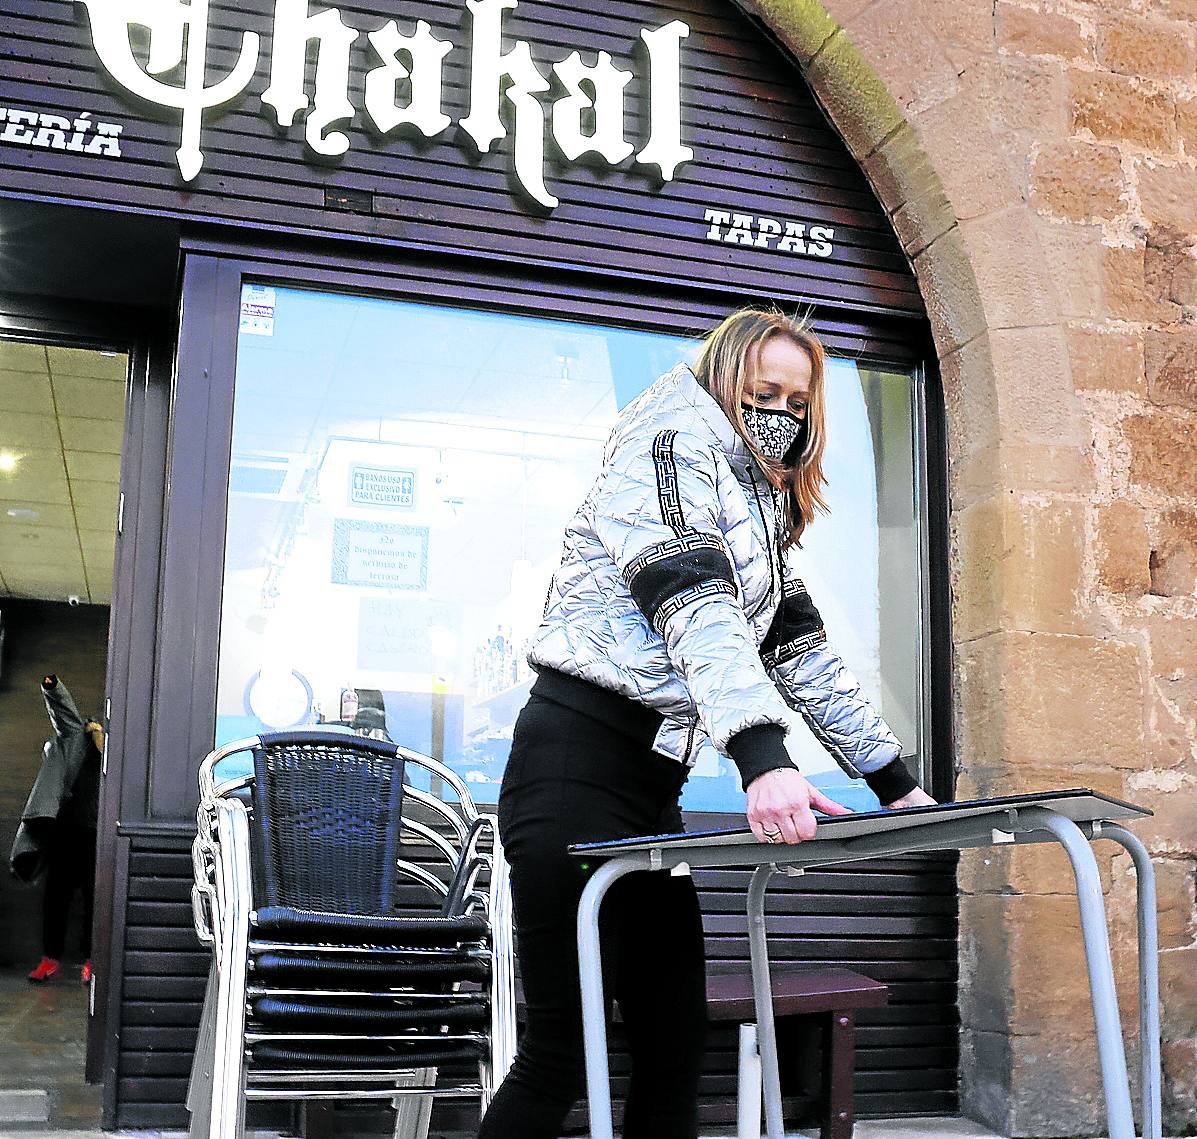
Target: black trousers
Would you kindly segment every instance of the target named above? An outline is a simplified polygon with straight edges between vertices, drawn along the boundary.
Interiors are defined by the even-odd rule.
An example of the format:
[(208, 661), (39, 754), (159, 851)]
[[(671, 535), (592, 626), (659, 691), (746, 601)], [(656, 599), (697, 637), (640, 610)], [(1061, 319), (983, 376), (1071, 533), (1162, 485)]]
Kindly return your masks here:
[(64, 953), (68, 917), (72, 898), (77, 888), (83, 893), (83, 913), (80, 939), (83, 958), (90, 958), (97, 834), (95, 829), (59, 820), (54, 825), (53, 836), (48, 845), (48, 866), (43, 898), (43, 955), (59, 961)]
[[(576, 935), (577, 904), (592, 868), (566, 853), (568, 844), (682, 830), (678, 800), (685, 773), (678, 764), (650, 751), (601, 722), (534, 694), (519, 716), (499, 801), (500, 831), (510, 863), (517, 953), (528, 1016), (514, 1065), (498, 1091), (482, 1123), (479, 1139), (558, 1139), (565, 1116), (585, 1090)], [(692, 879), (663, 873), (635, 872), (616, 882), (606, 896), (600, 920), (605, 992), (618, 1001), (633, 1064), (623, 1129), (624, 1139), (693, 1139), (697, 1134), (697, 1092), (706, 1032), (704, 957), (700, 910)]]

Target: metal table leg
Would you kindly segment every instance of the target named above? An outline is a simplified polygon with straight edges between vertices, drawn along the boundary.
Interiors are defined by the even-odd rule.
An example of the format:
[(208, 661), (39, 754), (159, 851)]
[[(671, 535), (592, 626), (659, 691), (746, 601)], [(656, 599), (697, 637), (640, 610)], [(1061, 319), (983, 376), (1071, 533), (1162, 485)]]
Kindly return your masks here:
[(577, 927), (584, 1047), (590, 1118), (590, 1139), (614, 1139), (599, 928), (599, 914), (606, 892), (617, 879), (635, 870), (645, 868), (642, 859), (614, 858), (601, 865), (592, 875), (583, 892), (579, 903)]
[(1158, 937), (1155, 875), (1149, 852), (1139, 838), (1118, 824), (1103, 823), (1093, 836), (1109, 839), (1123, 846), (1131, 855), (1136, 872), (1139, 986), (1140, 1041), (1142, 1068), (1142, 1126), (1145, 1139), (1162, 1139), (1162, 1104), (1158, 967)]
[(756, 868), (751, 878), (747, 896), (749, 944), (761, 1069), (767, 1139), (784, 1139), (779, 1070), (764, 910), (764, 897), (770, 879), (775, 872), (775, 865), (765, 864)]
[(737, 1080), (737, 1139), (760, 1139), (762, 1118), (762, 1093), (761, 1064), (756, 1023), (744, 1023), (739, 1025)]
[(1135, 1135), (1124, 1047), (1119, 1016), (1102, 889), (1096, 860), (1088, 841), (1076, 823), (1053, 811), (1036, 807), (1029, 807), (1018, 811), (1019, 819), (1035, 823), (1034, 829), (1047, 830), (1061, 843), (1069, 857), (1075, 877), (1106, 1105), (1110, 1139), (1135, 1139)]
[(215, 1027), (218, 983), (216, 962), (213, 956), (207, 980), (197, 1042), (194, 1053), (186, 1100), (186, 1108), (190, 1114), (189, 1139), (199, 1139), (209, 1131), (215, 1058)]

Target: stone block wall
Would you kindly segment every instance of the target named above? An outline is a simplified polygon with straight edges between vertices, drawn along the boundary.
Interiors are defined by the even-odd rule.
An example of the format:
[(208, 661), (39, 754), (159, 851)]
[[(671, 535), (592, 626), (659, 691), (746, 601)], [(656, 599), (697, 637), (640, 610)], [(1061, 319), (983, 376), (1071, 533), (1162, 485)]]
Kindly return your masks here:
[[(958, 797), (1083, 784), (1153, 806), (1157, 815), (1134, 829), (1150, 844), (1159, 878), (1167, 1132), (1197, 1129), (1197, 506), (1197, 0), (741, 0), (784, 41), (875, 187), (916, 270), (936, 337), (948, 422)], [(1040, 847), (969, 856), (961, 867), (962, 1108), (1010, 1136), (1106, 1134), (1072, 887), (1063, 854)], [(1135, 1036), (1134, 921), (1129, 858), (1100, 843), (1125, 1022)]]

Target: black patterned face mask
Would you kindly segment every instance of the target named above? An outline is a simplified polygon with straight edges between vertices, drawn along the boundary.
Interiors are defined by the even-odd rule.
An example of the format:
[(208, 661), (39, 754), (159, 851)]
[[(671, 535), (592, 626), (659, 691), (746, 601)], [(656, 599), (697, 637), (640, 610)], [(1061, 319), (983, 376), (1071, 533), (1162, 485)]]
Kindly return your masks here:
[(744, 406), (742, 410), (745, 424), (762, 455), (780, 462), (803, 431), (805, 423), (787, 412)]

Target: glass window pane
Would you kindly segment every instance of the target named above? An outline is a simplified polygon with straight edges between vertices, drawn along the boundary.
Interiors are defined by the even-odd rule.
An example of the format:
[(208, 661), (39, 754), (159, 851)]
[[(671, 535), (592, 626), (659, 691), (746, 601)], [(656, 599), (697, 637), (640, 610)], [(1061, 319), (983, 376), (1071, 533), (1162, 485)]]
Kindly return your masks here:
[[(266, 729), (325, 721), (377, 733), (441, 758), (466, 778), (481, 802), (494, 802), (509, 748), (512, 726), (533, 679), (524, 656), (560, 553), (563, 528), (594, 480), (603, 442), (618, 411), (679, 359), (692, 359), (697, 344), (683, 338), (587, 324), (249, 284), (242, 295), (221, 628), (217, 729), (218, 743)], [(828, 457), (835, 514), (817, 524), (797, 560), (844, 655), (899, 730), (915, 723), (919, 618), (913, 556), (910, 380), (903, 372), (864, 372), (838, 360), (831, 370), (833, 445)], [(689, 809), (738, 810), (743, 798), (729, 760), (691, 777), (684, 802)], [(794, 733), (795, 747), (807, 772), (824, 772), (830, 762), (817, 744)]]

